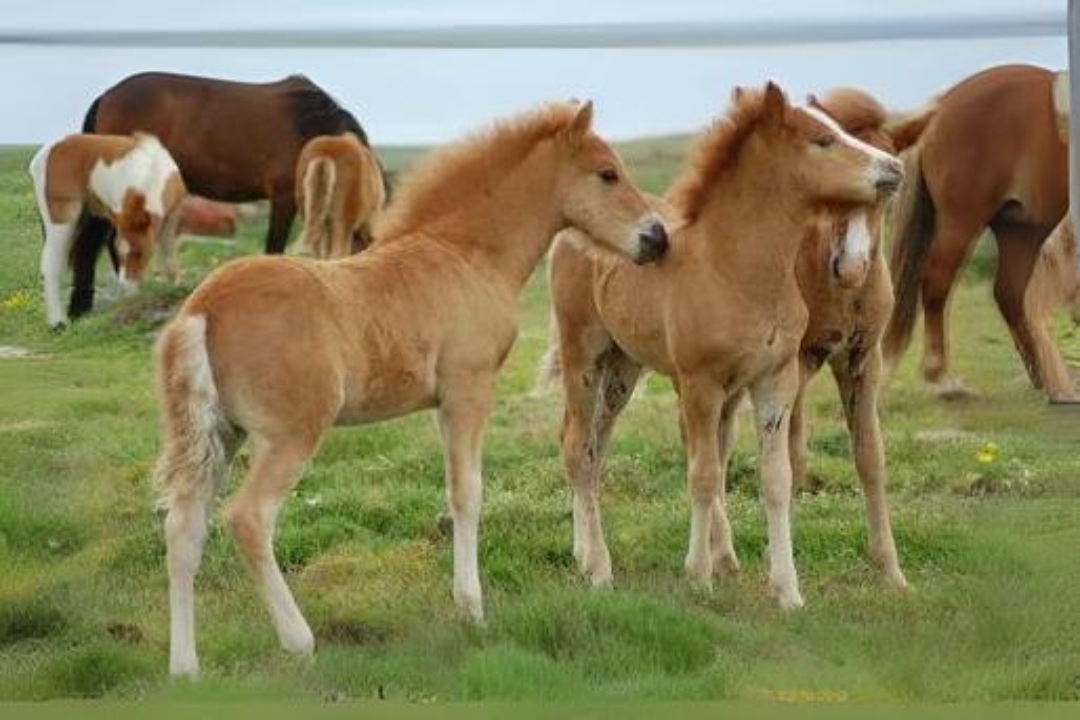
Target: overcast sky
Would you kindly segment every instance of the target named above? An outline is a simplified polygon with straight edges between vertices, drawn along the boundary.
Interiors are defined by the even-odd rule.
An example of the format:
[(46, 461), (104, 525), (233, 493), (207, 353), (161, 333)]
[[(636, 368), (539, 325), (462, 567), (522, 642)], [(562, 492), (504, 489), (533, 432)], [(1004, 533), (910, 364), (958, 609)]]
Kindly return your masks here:
[[(723, 109), (731, 85), (777, 80), (795, 96), (843, 84), (867, 88), (894, 109), (913, 107), (967, 75), (995, 63), (1025, 62), (1058, 68), (1066, 64), (1065, 0), (860, 0), (805, 0), (621, 2), (617, 0), (536, 0), (520, 3), (480, 0), (439, 1), (317, 0), (278, 2), (271, 0), (188, 0), (178, 3), (147, 3), (143, 0), (5, 0), (0, 19), (0, 76), (10, 99), (0, 117), (0, 143), (37, 143), (78, 129), (87, 106), (98, 93), (130, 73), (154, 69), (260, 81), (303, 71), (358, 115), (376, 145), (446, 141), (496, 115), (513, 112), (549, 98), (588, 97), (596, 100), (599, 129), (615, 138), (697, 130)], [(46, 45), (28, 41), (63, 39), (64, 32), (123, 31), (393, 31), (490, 26), (536, 28), (547, 26), (626, 25), (648, 29), (659, 23), (700, 27), (755, 24), (767, 29), (782, 23), (860, 23), (886, 32), (905, 22), (939, 19), (953, 23), (995, 21), (998, 29), (1016, 26), (1021, 36), (972, 39), (906, 40), (724, 47), (650, 47), (586, 49), (513, 49), (361, 48), (337, 40), (335, 47), (245, 48), (129, 47)], [(1041, 22), (1042, 32), (1025, 31), (1031, 22)], [(1060, 24), (1060, 34), (1044, 31)]]

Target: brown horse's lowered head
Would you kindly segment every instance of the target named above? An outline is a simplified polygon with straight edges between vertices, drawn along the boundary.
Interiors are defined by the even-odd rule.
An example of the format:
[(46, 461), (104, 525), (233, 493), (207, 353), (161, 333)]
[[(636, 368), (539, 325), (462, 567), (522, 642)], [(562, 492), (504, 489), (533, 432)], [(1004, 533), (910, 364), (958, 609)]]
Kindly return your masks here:
[[(881, 233), (876, 230), (880, 224), (883, 204), (879, 202), (863, 213), (848, 214), (843, 218), (837, 218), (834, 213), (829, 213), (830, 221), (829, 235), (831, 240), (829, 266), (833, 280), (844, 289), (860, 288), (865, 281), (872, 261), (878, 254)], [(808, 96), (808, 106), (824, 113), (835, 120), (846, 133), (875, 148), (891, 154), (896, 153), (896, 144), (886, 129), (887, 113), (884, 107), (871, 96), (859, 90), (850, 88), (837, 88), (820, 98), (812, 94)]]
[(153, 242), (160, 232), (162, 219), (151, 215), (146, 208), (146, 197), (141, 191), (129, 188), (125, 194), (120, 211), (110, 215), (117, 232), (116, 247), (120, 262), (119, 274), (121, 283), (126, 286), (134, 285), (140, 282), (153, 250)]
[(603, 246), (630, 257), (637, 263), (646, 263), (660, 258), (668, 249), (668, 233), (663, 221), (631, 180), (621, 160), (614, 150), (591, 129), (593, 110), (591, 101), (577, 107), (572, 118), (557, 139), (570, 161), (563, 163), (558, 182), (560, 207), (567, 224), (580, 229)]

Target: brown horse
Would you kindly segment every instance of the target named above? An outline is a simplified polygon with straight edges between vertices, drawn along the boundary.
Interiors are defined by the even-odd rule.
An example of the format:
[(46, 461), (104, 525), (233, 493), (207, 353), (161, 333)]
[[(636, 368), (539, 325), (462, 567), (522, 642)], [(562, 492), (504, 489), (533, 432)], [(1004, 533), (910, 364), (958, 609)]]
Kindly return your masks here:
[[(272, 535), (280, 506), (330, 425), (374, 422), (434, 407), (444, 442), (447, 494), (454, 527), (454, 596), (458, 606), (476, 621), (483, 617), (476, 552), (481, 490), (482, 431), (492, 405), (494, 380), (515, 339), (517, 295), (560, 229), (571, 226), (587, 231), (594, 241), (643, 262), (658, 258), (667, 248), (667, 230), (629, 179), (615, 152), (591, 130), (592, 105), (554, 104), (497, 125), (490, 131), (447, 148), (417, 168), (384, 219), (377, 242), (366, 252), (334, 262), (282, 257), (245, 258), (222, 266), (201, 284), (162, 333), (157, 344), (158, 387), (165, 432), (157, 473), (168, 509), (165, 526), (170, 584), (170, 669), (173, 674), (197, 674), (194, 628), (193, 583), (200, 561), (212, 499), (240, 439), (250, 437), (253, 454), (249, 473), (225, 510), (226, 520), (267, 604), (283, 647), (310, 654), (314, 639), (288, 588), (273, 555)], [(275, 303), (273, 314), (259, 311), (267, 301)]]
[(336, 136), (317, 136), (304, 145), (297, 164), (295, 184), (297, 205), (303, 217), (300, 244), (320, 259), (341, 258), (366, 247), (371, 241), (371, 228), (387, 200), (382, 169), (374, 152), (350, 132)]
[[(883, 203), (867, 207), (830, 209), (810, 225), (797, 259), (796, 276), (809, 313), (809, 322), (799, 348), (800, 387), (791, 415), (791, 455), (795, 487), (806, 486), (808, 455), (804, 397), (809, 383), (826, 362), (835, 378), (848, 427), (858, 477), (862, 486), (869, 532), (870, 556), (890, 584), (903, 589), (907, 583), (900, 568), (886, 502), (884, 453), (877, 408), (877, 397), (882, 367), (880, 343), (892, 311), (893, 299), (889, 270), (880, 248)], [(885, 129), (886, 111), (876, 100), (858, 90), (842, 89), (831, 92), (820, 100), (810, 97), (810, 104), (831, 115), (846, 132), (883, 151), (895, 152), (895, 143)], [(724, 453), (730, 452), (731, 438), (726, 438)]]
[[(296, 210), (294, 187), (296, 162), (302, 146), (313, 136), (351, 132), (366, 146), (367, 137), (357, 120), (330, 96), (306, 77), (294, 75), (272, 83), (246, 83), (163, 73), (144, 73), (131, 76), (104, 92), (90, 105), (82, 132), (124, 134), (140, 131), (155, 134), (175, 159), (191, 192), (215, 200), (235, 203), (269, 198), (271, 205), (266, 252), (283, 252)], [(102, 248), (110, 244), (109, 226), (90, 221), (79, 236), (74, 252), (75, 284), (69, 311), (74, 318), (92, 308), (94, 266)]]
[(120, 235), (117, 244), (119, 280), (124, 285), (138, 283), (157, 243), (161, 245), (160, 264), (166, 275), (175, 280), (178, 274), (176, 255), (177, 226), (186, 189), (176, 164), (166, 149), (152, 135), (121, 136), (76, 134), (42, 146), (32, 159), (29, 167), (44, 233), (41, 267), (48, 324), (58, 326), (69, 321), (61, 300), (61, 279), (81, 224), (89, 217), (98, 218)]
[(1033, 384), (1043, 388), (1046, 374), (1023, 310), (1025, 291), (1041, 245), (1066, 212), (1068, 201), (1068, 164), (1067, 129), (1068, 105), (1055, 90), (1055, 73), (1038, 67), (1011, 65), (992, 68), (968, 78), (944, 93), (930, 109), (925, 129), (908, 156), (910, 180), (897, 203), (892, 260), (896, 305), (883, 345), (887, 362), (894, 363), (909, 343), (920, 296), (925, 318), (922, 375), (945, 393), (961, 391), (963, 385), (949, 374), (945, 315), (948, 299), (959, 270), (985, 227), (992, 229), (999, 249), (994, 290), (995, 299)]
[(735, 91), (732, 109), (702, 136), (684, 172), (665, 197), (683, 224), (676, 229), (668, 254), (654, 266), (640, 267), (577, 250), (589, 242), (579, 231), (564, 231), (551, 254), (550, 279), (566, 405), (561, 447), (574, 492), (574, 552), (582, 570), (596, 585), (611, 581), (611, 562), (603, 534), (597, 501), (601, 462), (617, 416), (625, 406), (644, 366), (662, 372), (675, 382), (688, 461), (688, 484), (692, 513), (686, 568), (691, 580), (708, 585), (714, 571), (738, 568), (725, 507), (721, 444), (729, 437), (738, 400), (748, 388), (756, 409), (764, 503), (768, 520), (770, 585), (785, 609), (802, 605), (793, 559), (789, 520), (790, 497), (789, 419), (799, 385), (798, 348), (807, 325), (807, 312), (795, 275), (796, 255), (806, 235), (805, 227), (824, 205), (869, 206), (896, 188), (902, 177), (898, 160), (845, 134), (830, 117), (815, 109), (791, 107), (780, 89), (770, 82), (763, 92)]

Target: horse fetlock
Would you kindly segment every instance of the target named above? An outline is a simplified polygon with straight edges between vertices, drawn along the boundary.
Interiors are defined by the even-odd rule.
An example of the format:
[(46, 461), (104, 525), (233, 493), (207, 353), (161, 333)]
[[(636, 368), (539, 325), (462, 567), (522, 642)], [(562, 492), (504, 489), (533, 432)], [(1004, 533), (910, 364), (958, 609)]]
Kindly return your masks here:
[(737, 556), (733, 551), (722, 551), (718, 552), (714, 550), (713, 571), (715, 575), (731, 577), (738, 574), (741, 569)]
[(781, 580), (774, 579), (770, 581), (770, 586), (773, 594), (782, 610), (789, 611), (801, 609), (804, 605), (804, 601), (802, 597), (797, 584), (792, 577)]
[(454, 593), (454, 600), (457, 607), (469, 621), (478, 626), (484, 627), (485, 623), (482, 600), (479, 590), (466, 590), (455, 588)]
[(686, 558), (684, 566), (687, 577), (691, 584), (704, 590), (712, 590), (713, 563), (709, 552), (695, 552), (692, 548)]
[(302, 620), (287, 627), (279, 628), (279, 641), (283, 649), (293, 654), (304, 656), (313, 656), (315, 648), (315, 640), (312, 632), (306, 622)]
[(182, 680), (185, 679), (193, 681), (199, 679), (200, 671), (198, 660), (192, 653), (190, 656), (180, 657), (170, 657), (169, 670), (170, 676), (174, 679)]

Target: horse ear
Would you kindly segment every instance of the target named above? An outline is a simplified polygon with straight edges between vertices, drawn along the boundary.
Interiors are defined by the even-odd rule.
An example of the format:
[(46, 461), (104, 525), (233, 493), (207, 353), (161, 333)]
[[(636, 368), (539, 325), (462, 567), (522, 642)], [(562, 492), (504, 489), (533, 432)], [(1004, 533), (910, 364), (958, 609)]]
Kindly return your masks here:
[(593, 114), (593, 104), (591, 100), (581, 105), (577, 110), (567, 130), (567, 138), (571, 147), (576, 150), (580, 147), (585, 136), (591, 129)]
[(785, 121), (787, 110), (787, 100), (783, 92), (778, 85), (771, 81), (766, 84), (764, 93), (763, 108), (763, 117), (771, 124), (778, 126), (782, 125)]

